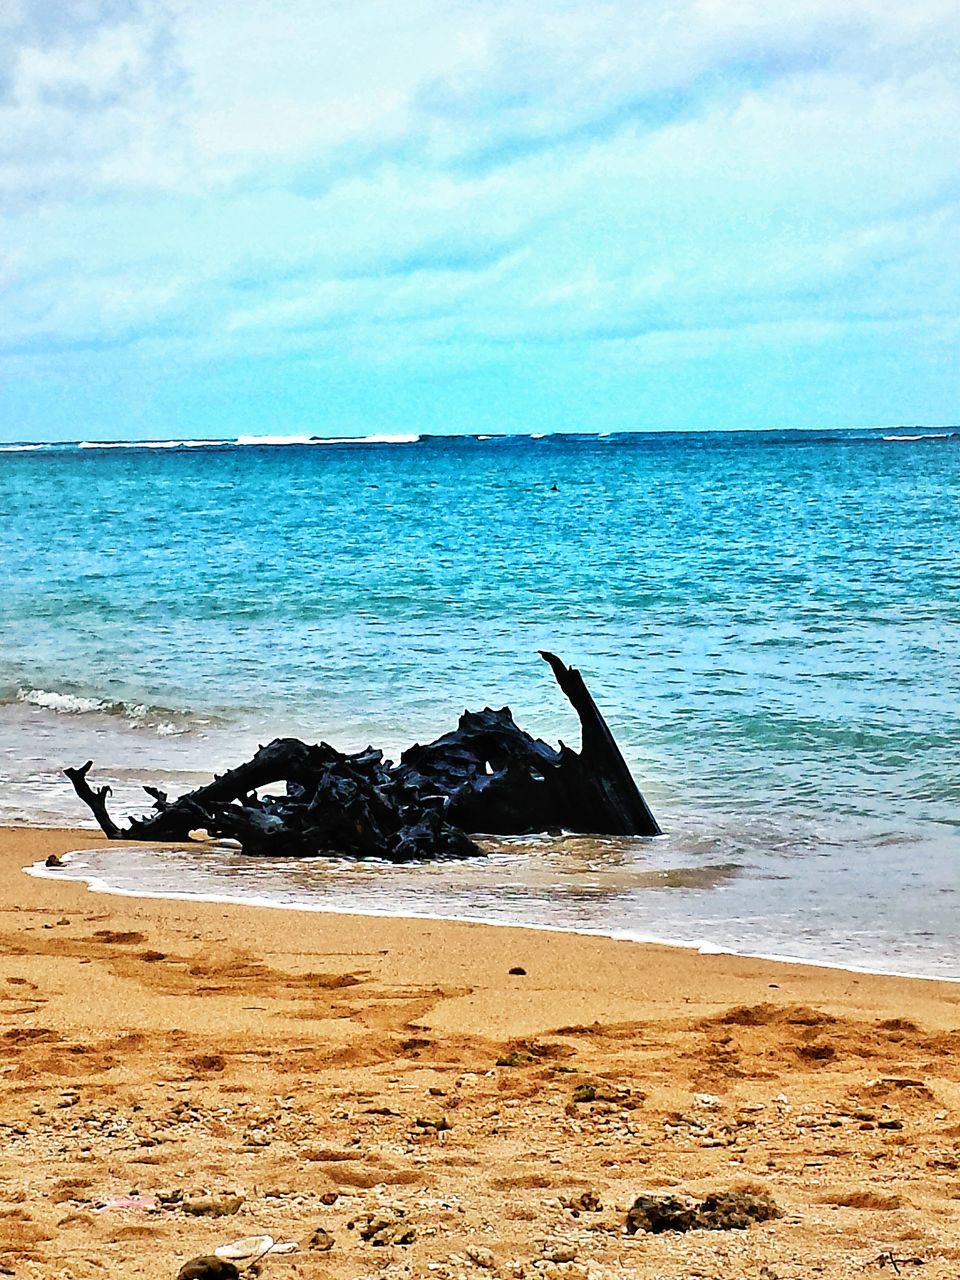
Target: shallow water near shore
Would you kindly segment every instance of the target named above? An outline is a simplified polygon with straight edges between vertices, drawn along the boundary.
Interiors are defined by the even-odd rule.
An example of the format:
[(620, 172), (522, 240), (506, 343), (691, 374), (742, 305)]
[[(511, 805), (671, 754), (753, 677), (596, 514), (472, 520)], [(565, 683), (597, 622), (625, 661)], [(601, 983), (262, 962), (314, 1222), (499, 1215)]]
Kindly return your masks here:
[[(784, 859), (768, 849), (762, 824), (733, 846), (719, 831), (700, 830), (699, 838), (640, 840), (575, 836), (487, 839), (485, 859), (404, 866), (323, 858), (296, 859), (248, 857), (225, 845), (108, 848), (76, 852), (57, 869), (33, 868), (34, 874), (84, 881), (99, 892), (202, 899), (268, 907), (457, 920), (568, 931), (872, 972), (960, 981), (960, 962), (949, 936), (958, 914), (955, 860), (925, 860), (919, 839), (891, 839), (841, 860), (830, 840), (811, 833), (808, 855)], [(732, 860), (709, 863), (710, 854)]]
[(660, 842), (561, 841), (497, 848), (486, 862), (400, 869), (366, 864), (251, 860), (223, 851), (89, 853), (67, 869), (128, 891), (179, 891), (333, 909), (450, 916), (638, 937), (920, 975), (960, 977), (958, 724), (960, 634), (954, 550), (960, 543), (960, 442), (949, 432), (857, 433), (383, 440), (335, 445), (185, 442), (183, 446), (7, 450), (0, 460), (0, 819), (61, 825), (87, 819), (58, 769), (92, 757), (118, 817), (144, 808), (143, 782), (177, 792), (242, 759), (271, 737), (290, 733), (352, 749), (374, 742), (390, 755), (449, 729), (464, 706), (511, 705), (519, 723), (542, 738), (577, 741), (577, 724), (535, 652), (548, 647), (582, 669), (668, 837)]

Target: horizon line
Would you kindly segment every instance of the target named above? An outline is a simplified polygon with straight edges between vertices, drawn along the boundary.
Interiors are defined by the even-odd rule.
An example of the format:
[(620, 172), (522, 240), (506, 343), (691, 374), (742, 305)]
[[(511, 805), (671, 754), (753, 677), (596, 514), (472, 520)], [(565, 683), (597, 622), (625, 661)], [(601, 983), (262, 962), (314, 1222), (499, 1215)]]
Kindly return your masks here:
[(799, 426), (684, 428), (629, 428), (611, 431), (582, 431), (567, 429), (545, 432), (512, 431), (386, 432), (357, 435), (277, 432), (243, 433), (229, 437), (145, 437), (60, 440), (43, 440), (31, 439), (0, 441), (0, 451), (67, 448), (123, 448), (152, 447), (174, 449), (222, 447), (292, 447), (319, 444), (340, 444), (395, 445), (435, 440), (473, 440), (481, 443), (490, 440), (515, 439), (539, 440), (568, 437), (599, 439), (628, 436), (673, 436), (791, 434), (843, 434), (916, 431), (927, 433), (948, 433), (960, 431), (960, 423), (900, 423), (845, 427)]

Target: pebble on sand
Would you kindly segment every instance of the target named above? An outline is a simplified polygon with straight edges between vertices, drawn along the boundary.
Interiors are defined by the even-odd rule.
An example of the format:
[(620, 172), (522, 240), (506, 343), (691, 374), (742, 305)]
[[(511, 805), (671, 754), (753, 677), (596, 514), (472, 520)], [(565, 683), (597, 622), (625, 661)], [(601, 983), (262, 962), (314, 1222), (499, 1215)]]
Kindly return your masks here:
[(239, 1270), (232, 1262), (211, 1255), (196, 1257), (188, 1261), (179, 1271), (177, 1280), (237, 1280), (240, 1274)]

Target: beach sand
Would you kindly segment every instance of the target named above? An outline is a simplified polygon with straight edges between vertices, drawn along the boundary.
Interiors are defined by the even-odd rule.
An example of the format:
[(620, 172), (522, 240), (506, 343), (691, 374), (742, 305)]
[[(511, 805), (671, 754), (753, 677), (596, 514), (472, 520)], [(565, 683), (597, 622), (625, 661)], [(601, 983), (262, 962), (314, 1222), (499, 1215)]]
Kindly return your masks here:
[[(95, 895), (81, 885), (26, 877), (21, 867), (49, 854), (100, 842), (89, 831), (0, 830), (0, 951), (0, 1274), (33, 1277), (175, 1276), (185, 1260), (238, 1237), (264, 1232), (301, 1243), (301, 1251), (262, 1264), (270, 1277), (571, 1277), (756, 1277), (767, 1280), (904, 1274), (956, 1280), (960, 1266), (960, 985), (893, 979), (546, 932)], [(640, 1193), (703, 1194), (746, 1184), (769, 1191), (783, 1216), (745, 1230), (626, 1235), (625, 1212)], [(238, 1192), (244, 1200), (229, 1217), (191, 1216), (178, 1198)], [(329, 1251), (308, 1242), (321, 1227), (334, 1241)], [(136, 1191), (142, 1205), (101, 1207)], [(170, 1207), (149, 1208), (158, 1191)]]

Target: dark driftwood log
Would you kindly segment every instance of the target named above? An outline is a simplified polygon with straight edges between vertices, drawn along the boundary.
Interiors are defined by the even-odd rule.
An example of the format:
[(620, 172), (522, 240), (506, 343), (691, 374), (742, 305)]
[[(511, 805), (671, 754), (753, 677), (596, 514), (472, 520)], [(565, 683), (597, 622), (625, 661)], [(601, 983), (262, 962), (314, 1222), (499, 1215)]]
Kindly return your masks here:
[(576, 815), (573, 828), (609, 834), (656, 836), (662, 832), (633, 778), (612, 734), (587, 687), (579, 670), (567, 667), (552, 653), (541, 650), (541, 655), (550, 666), (560, 687), (577, 713), (581, 724), (581, 750), (579, 756), (560, 745), (566, 754), (565, 783), (574, 793), (569, 798)]
[(106, 799), (113, 791), (106, 785), (93, 790), (87, 782), (87, 776), (94, 762), (89, 760), (79, 768), (65, 768), (64, 772), (71, 782), (79, 798), (90, 808), (102, 830), (109, 839), (124, 839), (125, 834), (110, 817), (106, 807)]
[[(152, 841), (186, 841), (194, 829), (238, 840), (245, 853), (300, 855), (327, 854), (403, 861), (474, 856), (482, 852), (466, 833), (525, 834), (558, 828), (587, 833), (652, 836), (661, 833), (579, 672), (545, 651), (542, 655), (579, 716), (583, 733), (579, 754), (561, 743), (559, 751), (519, 729), (508, 708), (463, 713), (456, 730), (427, 745), (410, 747), (395, 767), (373, 748), (348, 756), (323, 743), (311, 746), (292, 738), (274, 740), (247, 762), (174, 801), (155, 788), (144, 787), (154, 801), (153, 812), (119, 827), (106, 810), (110, 787), (91, 788), (86, 778), (92, 763), (64, 772), (109, 839)], [(260, 794), (264, 789), (283, 783), (282, 795)]]

